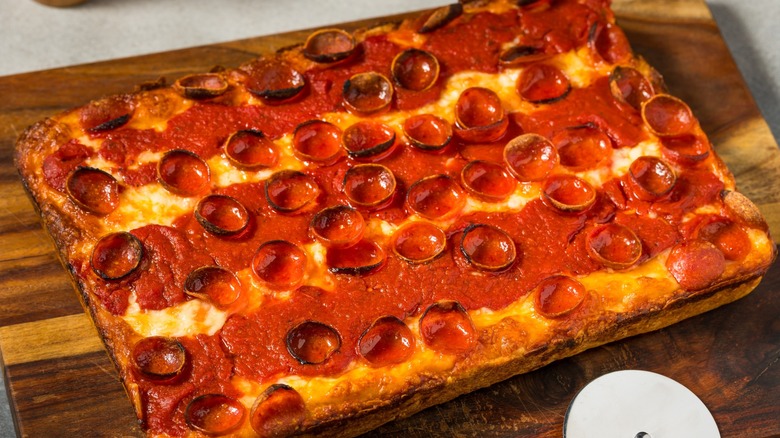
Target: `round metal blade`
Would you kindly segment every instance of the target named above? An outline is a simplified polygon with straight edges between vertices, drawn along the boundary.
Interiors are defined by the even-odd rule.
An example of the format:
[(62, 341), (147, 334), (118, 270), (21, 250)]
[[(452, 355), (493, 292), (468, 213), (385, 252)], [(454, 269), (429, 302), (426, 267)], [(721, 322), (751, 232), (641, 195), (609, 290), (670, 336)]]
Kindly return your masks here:
[(625, 370), (607, 374), (592, 381), (577, 394), (570, 405), (565, 418), (563, 433), (564, 438), (657, 438), (720, 437), (717, 425), (708, 409), (698, 397), (686, 387), (667, 377), (652, 372), (636, 370)]

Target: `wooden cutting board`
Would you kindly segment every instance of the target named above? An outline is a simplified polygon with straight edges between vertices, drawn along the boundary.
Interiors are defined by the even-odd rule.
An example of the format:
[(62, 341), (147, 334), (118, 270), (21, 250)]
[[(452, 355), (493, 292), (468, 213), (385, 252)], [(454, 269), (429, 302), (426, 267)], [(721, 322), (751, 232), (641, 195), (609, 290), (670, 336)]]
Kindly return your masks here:
[[(27, 126), (46, 116), (104, 95), (132, 90), (134, 85), (164, 76), (172, 80), (187, 73), (208, 70), (216, 65), (235, 66), (256, 56), (303, 40), (309, 32), (303, 31), (132, 58), (0, 78), (0, 320), (0, 350), (17, 433), (23, 436), (137, 436), (141, 433), (117, 375), (56, 256), (19, 181), (12, 162), (15, 139)], [(688, 386), (710, 408), (723, 436), (761, 437), (780, 434), (780, 300), (780, 267), (778, 262), (755, 292), (740, 301), (657, 332), (600, 347), (382, 427), (369, 435), (418, 437), (453, 436), (560, 436), (567, 405), (587, 382), (607, 372), (623, 369), (644, 369), (664, 374)], [(703, 0), (614, 0), (619, 19), (635, 49), (664, 74), (671, 90), (690, 104), (721, 155), (737, 177), (738, 187), (758, 204), (768, 218), (775, 236), (780, 236), (780, 152), (745, 85)], [(349, 30), (384, 18), (345, 25)]]

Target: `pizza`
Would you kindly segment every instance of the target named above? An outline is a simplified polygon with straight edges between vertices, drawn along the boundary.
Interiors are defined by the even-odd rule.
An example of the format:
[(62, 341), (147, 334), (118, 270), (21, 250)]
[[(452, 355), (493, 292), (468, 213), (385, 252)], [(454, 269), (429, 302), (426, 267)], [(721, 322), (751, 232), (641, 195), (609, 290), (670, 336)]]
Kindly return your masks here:
[(740, 298), (754, 289), (775, 257), (775, 247), (759, 209), (741, 193), (687, 104), (667, 91), (662, 76), (632, 50), (606, 0), (492, 0), (450, 5), (400, 21), (351, 32), (333, 28), (316, 30), (303, 42), (238, 66), (144, 85), (132, 92), (108, 96), (46, 119), (29, 128), (18, 140), (16, 162), (24, 184), (112, 358), (143, 429), (149, 436), (218, 436), (357, 435), (392, 420), (599, 345), (660, 328)]

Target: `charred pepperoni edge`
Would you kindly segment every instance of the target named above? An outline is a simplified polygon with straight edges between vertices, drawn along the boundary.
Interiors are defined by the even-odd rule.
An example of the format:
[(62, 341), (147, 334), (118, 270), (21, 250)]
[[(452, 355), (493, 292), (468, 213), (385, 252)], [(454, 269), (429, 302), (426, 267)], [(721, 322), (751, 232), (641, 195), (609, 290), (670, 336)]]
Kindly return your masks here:
[(455, 3), (453, 4), (441, 7), (433, 11), (429, 17), (419, 29), (417, 33), (429, 33), (446, 25), (463, 14), (463, 5), (459, 3)]
[[(101, 278), (108, 281), (115, 280), (120, 280), (128, 276), (137, 269), (144, 257), (144, 247), (141, 241), (134, 235), (128, 232), (115, 232), (101, 237), (95, 244), (90, 256), (90, 266), (95, 274)], [(104, 239), (118, 237), (120, 236), (127, 240), (137, 255), (135, 263), (128, 271), (120, 275), (112, 277), (101, 270), (95, 268), (92, 261), (95, 256), (95, 250), (97, 250), (98, 246)]]
[[(207, 231), (213, 234), (221, 236), (227, 236), (237, 234), (244, 230), (248, 226), (250, 219), (250, 214), (244, 205), (234, 198), (226, 195), (216, 194), (210, 194), (200, 200), (196, 206), (193, 212), (196, 219)], [(222, 203), (228, 203), (222, 205), (231, 205), (239, 211), (238, 219), (242, 222), (240, 226), (234, 229), (229, 229), (223, 228), (212, 222), (206, 217), (202, 216), (201, 208), (204, 203), (215, 200)]]
[[(256, 96), (266, 101), (283, 103), (299, 95), (304, 89), (306, 82), (302, 74), (284, 61), (274, 58), (260, 60), (259, 63), (272, 63), (278, 66), (286, 67), (290, 69), (292, 81), (287, 88), (271, 89), (269, 88), (261, 90), (246, 86), (247, 91)], [(250, 78), (256, 67), (251, 66), (249, 69), (249, 74)]]
[[(344, 193), (350, 203), (360, 207), (375, 208), (384, 206), (393, 196), (396, 190), (397, 182), (393, 172), (387, 167), (380, 164), (370, 163), (365, 164), (358, 164), (348, 169), (345, 174), (342, 182), (344, 189)], [(362, 176), (358, 173), (366, 170), (379, 172), (372, 175), (380, 178), (385, 177), (389, 182), (389, 188), (382, 187), (381, 198), (368, 202), (364, 202), (364, 200), (355, 198), (349, 188), (351, 182), (350, 178), (358, 178)]]
[[(239, 401), (231, 397), (221, 394), (205, 394), (194, 398), (189, 403), (186, 408), (184, 416), (187, 424), (191, 429), (210, 435), (225, 435), (238, 429), (243, 422), (247, 414), (246, 409)], [(212, 407), (218, 406), (220, 404), (228, 404), (239, 412), (238, 418), (231, 418), (234, 422), (222, 430), (209, 430), (204, 428), (197, 424), (193, 424), (192, 413), (193, 407), (197, 408), (197, 403), (209, 403), (213, 399), (223, 399)], [(225, 421), (225, 416), (219, 416), (219, 421)]]
[[(315, 365), (327, 362), (334, 354), (338, 353), (342, 345), (342, 341), (341, 336), (335, 328), (321, 322), (312, 320), (304, 320), (292, 327), (287, 333), (285, 340), (286, 347), (289, 354), (302, 365)], [(318, 329), (324, 328), (328, 333), (333, 335), (336, 345), (321, 362), (312, 362), (300, 357), (297, 352), (292, 346), (293, 339), (298, 330), (305, 326), (310, 326), (315, 327)]]
[[(400, 319), (392, 315), (386, 315), (376, 319), (360, 336), (356, 347), (359, 355), (374, 366), (380, 366), (378, 367), (404, 362), (413, 354), (415, 341), (414, 336), (409, 327)], [(388, 325), (397, 326), (400, 333), (410, 339), (412, 344), (401, 352), (401, 357), (389, 362), (380, 360), (380, 363), (376, 363), (366, 357), (362, 349), (363, 340), (369, 333), (374, 328)]]
[[(385, 263), (387, 256), (381, 246), (376, 243), (365, 240), (362, 240), (351, 246), (344, 248), (329, 248), (326, 257), (326, 263), (330, 272), (334, 274), (361, 275), (367, 274), (377, 269)], [(370, 262), (365, 264), (350, 266), (331, 266), (330, 264), (335, 258), (351, 253), (359, 257), (365, 255), (370, 251), (370, 255), (362, 262)], [(375, 260), (372, 256), (376, 256)]]
[[(185, 76), (176, 80), (173, 87), (186, 98), (195, 99), (206, 99), (216, 97), (223, 94), (227, 91), (229, 84), (219, 73), (204, 73), (202, 74), (193, 74)], [(213, 80), (219, 84), (218, 88), (209, 86), (208, 80)], [(203, 86), (199, 86), (196, 84), (203, 84)]]
[(514, 67), (529, 63), (543, 60), (550, 56), (540, 47), (528, 45), (524, 45), (520, 46), (513, 46), (503, 51), (499, 57), (499, 62), (506, 67)]
[[(388, 108), (392, 102), (395, 93), (392, 81), (382, 74), (374, 71), (357, 73), (344, 82), (342, 90), (342, 100), (348, 111), (361, 115), (368, 115), (380, 112)], [(380, 106), (359, 108), (349, 96), (352, 92), (363, 93), (360, 87), (371, 84), (371, 88), (378, 87), (378, 89), (385, 94), (385, 97), (377, 96), (377, 101), (381, 102)]]
[[(304, 44), (301, 52), (303, 56), (315, 62), (322, 63), (332, 63), (346, 59), (354, 53), (357, 47), (354, 36), (350, 33), (341, 29), (332, 28), (330, 29), (322, 29), (311, 33)], [(328, 33), (335, 34), (345, 38), (352, 45), (349, 49), (338, 52), (333, 52), (319, 53), (315, 52), (309, 47), (313, 40)]]
[[(460, 250), (462, 254), (468, 262), (480, 271), (495, 272), (500, 272), (510, 268), (517, 258), (517, 250), (514, 241), (510, 235), (501, 229), (491, 225), (483, 224), (469, 224), (464, 230), (461, 236), (460, 243)], [(468, 235), (478, 229), (485, 229), (496, 233), (506, 240), (510, 245), (510, 250), (508, 254), (502, 254), (507, 259), (498, 265), (486, 265), (473, 259), (473, 255), (471, 255), (464, 245), (468, 237)]]
[[(71, 200), (82, 209), (98, 215), (105, 215), (109, 214), (119, 206), (119, 193), (120, 187), (118, 182), (114, 176), (107, 172), (101, 169), (91, 167), (77, 166), (67, 177), (65, 185), (66, 192)], [(78, 198), (76, 194), (72, 192), (71, 184), (74, 179), (87, 172), (92, 173), (96, 173), (107, 178), (107, 184), (111, 185), (112, 191), (116, 198), (111, 201), (112, 207), (107, 211), (99, 207), (95, 209), (83, 200)]]
[[(173, 383), (183, 373), (189, 362), (188, 354), (184, 347), (177, 339), (173, 338), (158, 336), (153, 336), (139, 339), (132, 347), (130, 355), (130, 360), (134, 371), (144, 378), (155, 381), (157, 383)], [(166, 344), (164, 346), (171, 349), (176, 356), (178, 367), (171, 372), (162, 374), (153, 372), (150, 370), (144, 370), (138, 363), (136, 349), (146, 347), (155, 347), (155, 345), (145, 346), (146, 343), (159, 343), (157, 342)]]
[[(241, 284), (235, 274), (231, 271), (216, 265), (211, 265), (207, 266), (202, 266), (189, 273), (185, 280), (183, 287), (184, 293), (190, 296), (198, 299), (207, 300), (213, 303), (217, 308), (224, 308), (234, 303), (239, 297), (241, 293), (240, 289), (236, 293), (232, 300), (225, 302), (220, 302), (220, 300), (214, 300), (213, 297), (206, 292), (196, 291), (191, 288), (192, 284), (197, 279), (201, 279), (204, 273), (217, 272), (227, 276), (236, 287), (240, 288)], [(206, 288), (209, 286), (204, 284), (203, 287)]]
[[(403, 88), (418, 92), (428, 90), (437, 82), (440, 71), (440, 66), (437, 58), (432, 53), (419, 49), (413, 48), (409, 48), (397, 54), (391, 64), (391, 72), (393, 81), (399, 86)], [(402, 79), (399, 75), (396, 70), (397, 63), (405, 59), (408, 56), (421, 56), (433, 61), (430, 63), (433, 65), (435, 72), (432, 76), (432, 81), (421, 88), (408, 88), (404, 86), (408, 81)]]
[(274, 148), (274, 154), (275, 156), (274, 163), (245, 163), (241, 161), (233, 155), (230, 146), (236, 136), (253, 136), (260, 140), (268, 140), (272, 145), (273, 143), (265, 135), (261, 130), (253, 129), (243, 129), (235, 132), (226, 139), (223, 145), (223, 150), (228, 160), (239, 168), (252, 169), (267, 167), (271, 167), (277, 163), (279, 153)]
[[(447, 247), (447, 237), (445, 232), (433, 223), (425, 221), (414, 221), (400, 227), (391, 237), (391, 248), (398, 257), (407, 262), (413, 264), (423, 264), (434, 260), (444, 254)], [(397, 242), (402, 232), (407, 231), (412, 227), (427, 226), (433, 228), (437, 234), (436, 236), (441, 243), (434, 253), (419, 259), (413, 259), (401, 254), (397, 247), (398, 247)]]
[[(293, 170), (281, 170), (271, 175), (264, 183), (264, 193), (266, 200), (271, 208), (274, 210), (285, 213), (289, 213), (299, 211), (310, 205), (314, 201), (318, 198), (320, 189), (313, 178), (305, 173)], [(268, 186), (280, 179), (278, 178), (301, 178), (307, 180), (312, 186), (313, 195), (303, 203), (292, 208), (285, 207), (278, 204), (273, 200), (271, 195), (268, 190)]]
[[(364, 120), (348, 127), (342, 135), (342, 145), (350, 157), (355, 158), (367, 158), (380, 155), (387, 151), (395, 144), (397, 136), (393, 128), (383, 123), (379, 122)], [(387, 139), (368, 148), (360, 150), (352, 150), (346, 142), (350, 140), (353, 127), (364, 127), (373, 131), (380, 130), (389, 131), (391, 134)]]

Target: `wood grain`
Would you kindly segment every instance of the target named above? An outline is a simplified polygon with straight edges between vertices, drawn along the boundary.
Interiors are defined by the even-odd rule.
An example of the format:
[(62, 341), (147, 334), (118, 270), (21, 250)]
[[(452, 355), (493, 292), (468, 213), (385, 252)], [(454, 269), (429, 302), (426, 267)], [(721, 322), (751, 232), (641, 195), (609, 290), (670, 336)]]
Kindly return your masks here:
[[(26, 127), (43, 117), (107, 94), (132, 90), (136, 84), (211, 69), (214, 65), (235, 66), (253, 57), (304, 40), (307, 30), (204, 47), (0, 78), (0, 225), (0, 349), (17, 432), (22, 436), (137, 436), (141, 434), (118, 377), (100, 343), (25, 194), (11, 161), (15, 140)], [(711, 409), (723, 436), (763, 437), (780, 434), (780, 325), (776, 316), (780, 313), (780, 267), (777, 262), (757, 290), (738, 302), (654, 333), (640, 336), (592, 350), (381, 427), (368, 436), (430, 437), (435, 436), (560, 436), (566, 408), (577, 391), (594, 378), (614, 370), (633, 368), (660, 372), (688, 386)], [(736, 175), (738, 187), (758, 204), (767, 217), (775, 236), (780, 235), (780, 153), (702, 0), (615, 0), (614, 8), (636, 51), (662, 72), (672, 93), (688, 101), (721, 155)], [(348, 29), (366, 25), (366, 21), (343, 26)]]

